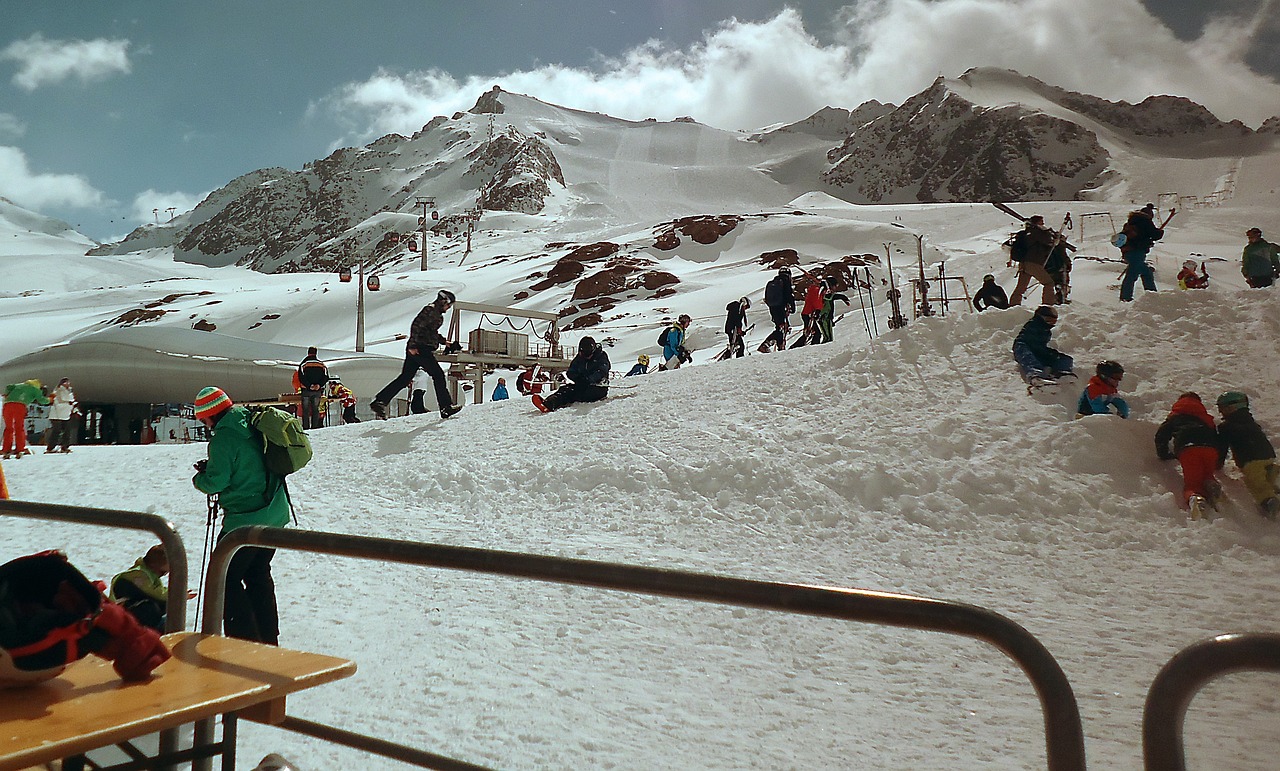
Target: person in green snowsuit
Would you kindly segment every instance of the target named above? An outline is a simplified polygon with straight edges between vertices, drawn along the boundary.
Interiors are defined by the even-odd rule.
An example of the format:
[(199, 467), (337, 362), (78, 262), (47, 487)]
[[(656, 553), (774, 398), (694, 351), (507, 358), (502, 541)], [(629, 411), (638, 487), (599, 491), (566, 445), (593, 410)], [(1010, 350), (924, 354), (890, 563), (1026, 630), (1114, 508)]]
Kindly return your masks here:
[(44, 394), (39, 381), (35, 379), (8, 385), (4, 388), (2, 413), (4, 424), (2, 458), (19, 458), (28, 453), (25, 424), (29, 404), (49, 405), (50, 401)]
[[(223, 523), (218, 538), (237, 528), (257, 525), (276, 527), (286, 526), (290, 519), (290, 509), (282, 478), (268, 472), (265, 463), (263, 440), (248, 424), (248, 410), (234, 405), (220, 388), (205, 388), (197, 395), (194, 414), (211, 432), (207, 460), (197, 462), (193, 485), (202, 492), (218, 496), (218, 503), (223, 511)], [(275, 590), (270, 566), (275, 550), (261, 547), (242, 547), (233, 557), (228, 568), (224, 615), (224, 631), (227, 636), (278, 645), (279, 625)]]
[(818, 313), (817, 323), (819, 331), (818, 343), (828, 343), (833, 341), (834, 309), (836, 300), (841, 300), (848, 306), (852, 305), (846, 295), (833, 292), (827, 280), (823, 278), (820, 282), (820, 288), (822, 295), (822, 305)]
[(1276, 278), (1280, 276), (1280, 249), (1275, 245), (1263, 239), (1261, 229), (1254, 227), (1245, 232), (1249, 243), (1243, 248), (1241, 272), (1250, 287), (1259, 288), (1271, 286)]

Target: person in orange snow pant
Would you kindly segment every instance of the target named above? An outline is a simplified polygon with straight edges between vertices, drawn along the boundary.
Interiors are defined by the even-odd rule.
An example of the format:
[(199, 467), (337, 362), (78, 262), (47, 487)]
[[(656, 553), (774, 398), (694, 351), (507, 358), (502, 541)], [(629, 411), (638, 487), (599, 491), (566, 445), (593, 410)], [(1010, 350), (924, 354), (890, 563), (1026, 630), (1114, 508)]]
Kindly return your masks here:
[(25, 452), (26, 444), (25, 422), (27, 411), (27, 405), (20, 402), (6, 402), (3, 406), (4, 431), (3, 436), (3, 453), (7, 455), (14, 452), (20, 456)]

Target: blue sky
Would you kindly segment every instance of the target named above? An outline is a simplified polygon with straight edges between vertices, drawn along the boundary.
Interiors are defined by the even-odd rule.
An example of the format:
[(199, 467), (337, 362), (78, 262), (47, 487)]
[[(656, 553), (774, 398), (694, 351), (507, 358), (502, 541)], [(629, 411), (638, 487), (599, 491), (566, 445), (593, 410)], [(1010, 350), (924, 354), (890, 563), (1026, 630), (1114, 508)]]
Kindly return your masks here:
[(101, 2), (53, 3), (0, 0), (0, 195), (25, 207), (65, 219), (96, 239), (119, 237), (160, 209), (188, 210), (204, 195), (247, 171), (274, 165), (295, 169), (339, 146), (364, 143), (390, 131), (409, 134), (435, 115), (468, 108), (493, 83), (555, 103), (634, 119), (688, 116), (726, 129), (748, 129), (802, 118), (826, 104), (851, 108), (870, 98), (899, 103), (941, 75), (955, 76), (976, 65), (1006, 66), (1066, 88), (1133, 102), (1153, 93), (1175, 93), (1201, 101), (1221, 116), (1255, 125), (1280, 109), (1280, 49), (1256, 44), (1280, 36), (1274, 0), (1165, 1), (1113, 0), (830, 0), (631, 0), (450, 3), (398, 0), (364, 3), (222, 0), (216, 3)]

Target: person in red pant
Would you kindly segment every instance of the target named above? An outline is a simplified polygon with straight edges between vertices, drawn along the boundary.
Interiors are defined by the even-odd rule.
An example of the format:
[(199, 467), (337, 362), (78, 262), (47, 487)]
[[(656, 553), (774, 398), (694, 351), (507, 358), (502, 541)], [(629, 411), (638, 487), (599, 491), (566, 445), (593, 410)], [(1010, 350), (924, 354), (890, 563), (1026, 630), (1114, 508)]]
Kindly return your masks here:
[(1199, 395), (1194, 392), (1184, 392), (1175, 402), (1169, 415), (1157, 430), (1155, 437), (1156, 453), (1161, 460), (1177, 459), (1181, 465), (1184, 482), (1183, 499), (1193, 518), (1200, 518), (1205, 505), (1214, 506), (1222, 488), (1216, 479), (1216, 473), (1223, 450), (1213, 418), (1207, 411)]
[(44, 395), (39, 381), (35, 379), (5, 386), (2, 413), (4, 422), (3, 445), (3, 456), (6, 460), (11, 457), (20, 458), (27, 453), (27, 445), (25, 423), (28, 407), (32, 402), (42, 405), (48, 405), (51, 401)]

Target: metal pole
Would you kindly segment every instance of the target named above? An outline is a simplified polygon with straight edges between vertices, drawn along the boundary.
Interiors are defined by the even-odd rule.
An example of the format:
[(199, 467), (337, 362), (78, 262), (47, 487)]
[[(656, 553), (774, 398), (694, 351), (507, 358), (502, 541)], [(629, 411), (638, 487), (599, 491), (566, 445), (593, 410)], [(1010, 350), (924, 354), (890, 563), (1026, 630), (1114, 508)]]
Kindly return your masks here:
[(365, 283), (364, 272), (364, 259), (361, 255), (358, 262), (358, 288), (356, 317), (356, 335), (355, 350), (360, 353), (365, 351), (364, 294)]

